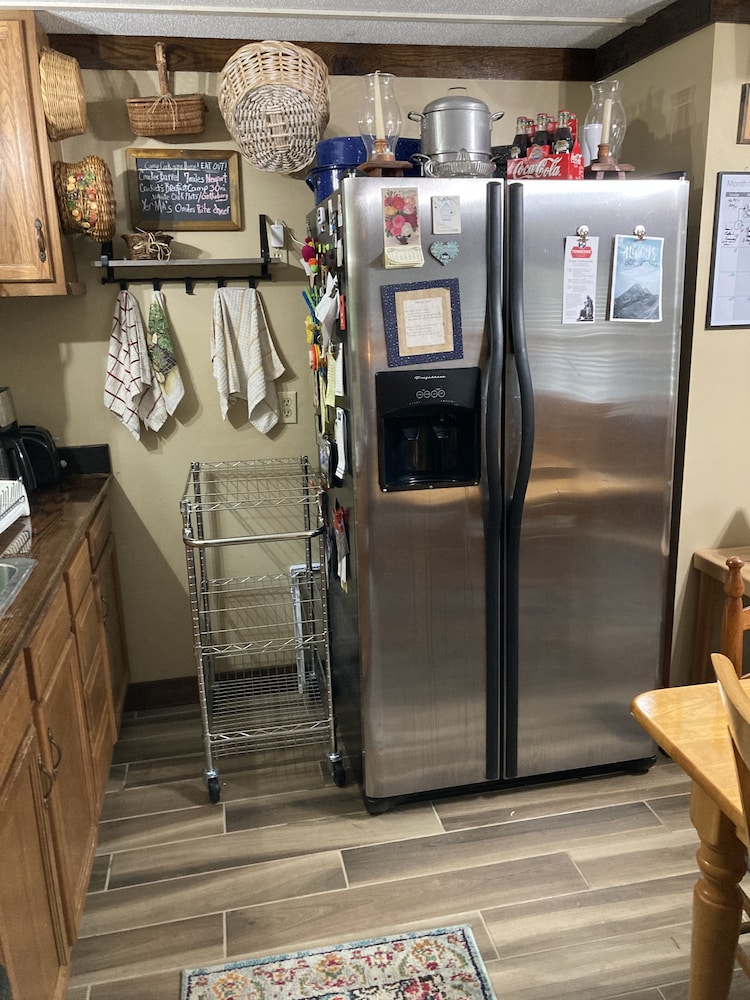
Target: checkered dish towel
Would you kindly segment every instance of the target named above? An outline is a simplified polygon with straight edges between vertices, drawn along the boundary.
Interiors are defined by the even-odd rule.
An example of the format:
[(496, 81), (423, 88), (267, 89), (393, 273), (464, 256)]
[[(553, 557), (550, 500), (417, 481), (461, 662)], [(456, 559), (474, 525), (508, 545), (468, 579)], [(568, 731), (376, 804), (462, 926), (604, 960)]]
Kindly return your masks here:
[(286, 371), (276, 352), (266, 321), (260, 297), (255, 289), (221, 287), (214, 295), (211, 353), (214, 374), (219, 391), (222, 418), (226, 419), (229, 406), (238, 399), (247, 399), (249, 420), (257, 430), (266, 435), (279, 421), (277, 392), (274, 381)]
[(159, 430), (168, 416), (165, 401), (159, 383), (153, 378), (140, 310), (136, 299), (126, 290), (121, 290), (117, 298), (113, 319), (104, 392), (104, 405), (114, 413), (131, 432), (136, 439), (140, 438), (140, 420), (150, 429)]

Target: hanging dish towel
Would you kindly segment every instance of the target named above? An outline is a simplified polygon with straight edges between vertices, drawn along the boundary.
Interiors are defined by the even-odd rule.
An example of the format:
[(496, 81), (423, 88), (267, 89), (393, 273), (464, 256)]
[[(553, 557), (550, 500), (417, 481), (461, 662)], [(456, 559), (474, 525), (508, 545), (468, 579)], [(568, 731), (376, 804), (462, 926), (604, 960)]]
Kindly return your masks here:
[(165, 299), (162, 291), (154, 289), (148, 319), (148, 352), (153, 375), (163, 392), (167, 413), (171, 416), (184, 395), (184, 387), (173, 347), (172, 336), (167, 316)]
[(140, 438), (140, 419), (151, 429), (159, 430), (167, 416), (163, 394), (158, 383), (152, 384), (152, 374), (140, 310), (136, 299), (125, 289), (119, 293), (114, 312), (104, 393), (104, 405), (116, 415), (131, 432), (136, 439)]
[(277, 354), (266, 322), (260, 297), (255, 289), (243, 289), (222, 287), (216, 291), (214, 299), (211, 353), (214, 374), (219, 391), (222, 418), (226, 419), (229, 406), (239, 398), (247, 399), (249, 420), (260, 433), (268, 433), (278, 422), (278, 399), (274, 382), (285, 370)]

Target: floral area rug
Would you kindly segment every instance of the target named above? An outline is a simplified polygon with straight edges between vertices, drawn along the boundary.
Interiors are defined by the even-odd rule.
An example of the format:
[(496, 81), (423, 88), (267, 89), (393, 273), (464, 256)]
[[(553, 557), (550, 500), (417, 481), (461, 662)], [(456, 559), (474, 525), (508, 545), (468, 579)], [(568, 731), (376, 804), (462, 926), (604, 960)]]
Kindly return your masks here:
[(183, 972), (181, 1000), (496, 1000), (471, 931), (467, 925), (403, 934), (287, 954), (253, 959)]

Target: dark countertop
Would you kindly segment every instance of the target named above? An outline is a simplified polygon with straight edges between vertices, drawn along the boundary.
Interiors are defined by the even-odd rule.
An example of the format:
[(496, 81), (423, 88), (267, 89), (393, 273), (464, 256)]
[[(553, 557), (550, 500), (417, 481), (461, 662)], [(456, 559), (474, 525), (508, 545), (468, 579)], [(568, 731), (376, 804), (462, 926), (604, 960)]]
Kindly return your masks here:
[[(0, 617), (0, 687), (19, 653), (28, 643), (30, 637), (62, 577), (62, 573), (85, 533), (85, 529), (106, 494), (111, 478), (108, 474), (71, 476), (61, 485), (38, 491), (30, 497), (32, 540), (30, 556), (38, 562), (17, 596)], [(1, 537), (4, 543), (13, 536), (12, 526)]]

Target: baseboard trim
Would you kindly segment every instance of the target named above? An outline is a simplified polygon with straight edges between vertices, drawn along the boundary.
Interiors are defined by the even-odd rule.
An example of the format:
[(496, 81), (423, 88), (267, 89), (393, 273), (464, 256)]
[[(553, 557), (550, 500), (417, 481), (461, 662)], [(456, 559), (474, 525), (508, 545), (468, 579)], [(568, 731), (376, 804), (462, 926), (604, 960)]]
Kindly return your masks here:
[(136, 682), (129, 685), (125, 703), (125, 712), (131, 712), (152, 709), (197, 704), (199, 699), (198, 694), (197, 678), (192, 675), (183, 677), (164, 679), (146, 682)]

